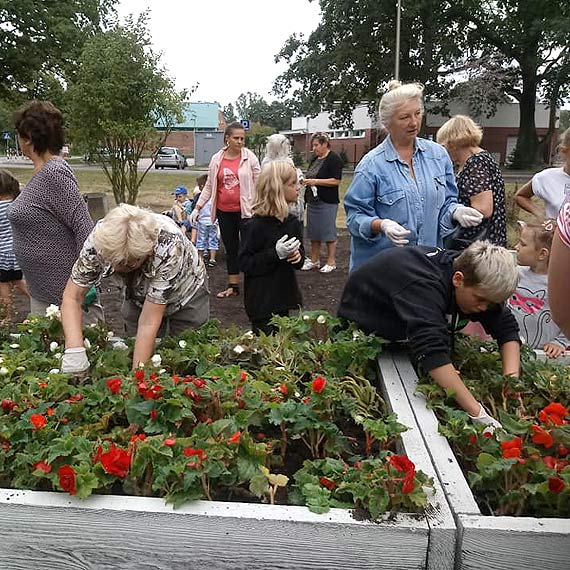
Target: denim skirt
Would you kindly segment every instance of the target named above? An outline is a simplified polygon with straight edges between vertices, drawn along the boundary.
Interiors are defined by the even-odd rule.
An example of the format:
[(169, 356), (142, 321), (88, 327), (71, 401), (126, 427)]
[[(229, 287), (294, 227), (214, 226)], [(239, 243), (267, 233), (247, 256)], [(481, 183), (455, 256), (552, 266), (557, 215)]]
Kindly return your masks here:
[(326, 203), (322, 201), (307, 204), (307, 239), (314, 241), (320, 241), (331, 242), (337, 240), (336, 218), (338, 209), (338, 204)]

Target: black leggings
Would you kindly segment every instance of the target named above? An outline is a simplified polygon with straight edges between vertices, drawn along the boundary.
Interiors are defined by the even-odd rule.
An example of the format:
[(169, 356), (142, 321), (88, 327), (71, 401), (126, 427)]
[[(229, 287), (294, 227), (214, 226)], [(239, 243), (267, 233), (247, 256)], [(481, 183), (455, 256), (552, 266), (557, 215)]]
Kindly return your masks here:
[(238, 255), (240, 240), (241, 216), (241, 212), (225, 212), (217, 209), (216, 213), (219, 224), (221, 236), (226, 252), (226, 262), (228, 275), (239, 275)]

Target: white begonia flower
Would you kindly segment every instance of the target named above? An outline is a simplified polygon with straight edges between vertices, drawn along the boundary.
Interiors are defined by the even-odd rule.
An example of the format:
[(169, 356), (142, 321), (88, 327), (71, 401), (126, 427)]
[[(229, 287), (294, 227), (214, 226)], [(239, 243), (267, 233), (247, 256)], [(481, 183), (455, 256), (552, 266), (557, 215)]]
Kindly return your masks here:
[(162, 368), (157, 372), (160, 374), (162, 374), (166, 372), (166, 369)]
[(279, 366), (275, 367), (275, 370), (285, 370), (285, 367), (283, 366)]
[(15, 370), (20, 371), (24, 371), (27, 369), (23, 366), (19, 366), (15, 368), (17, 369)]
[(21, 337), (21, 333), (10, 333), (9, 336), (14, 339), (19, 339)]
[(3, 359), (4, 358), (0, 357), (0, 363), (3, 363)]
[(114, 337), (114, 332), (112, 331), (108, 331), (107, 335), (107, 339), (110, 340)]
[(6, 367), (0, 367), (0, 375), (6, 375), (10, 372), (9, 371)]
[(55, 352), (55, 351), (59, 346), (59, 345), (56, 341), (52, 341), (49, 346), (49, 348), (51, 352)]
[(353, 331), (353, 339), (354, 341), (358, 340), (361, 336), (360, 332), (358, 331)]
[(21, 346), (17, 343), (13, 343), (9, 345), (11, 347), (9, 348), (16, 349), (20, 347)]
[(249, 330), (244, 333), (243, 337), (251, 340), (252, 339), (253, 339), (255, 335), (254, 334), (252, 330)]
[(53, 368), (55, 369), (51, 369), (48, 374), (59, 374), (60, 372), (61, 371), (57, 368)]
[(123, 341), (119, 341), (113, 344), (113, 349), (122, 350), (128, 350), (128, 346)]
[(236, 345), (233, 350), (237, 355), (243, 354), (242, 353), (246, 350), (241, 345)]
[(92, 348), (91, 347), (91, 344), (89, 340), (90, 339), (85, 338), (83, 343), (85, 348), (88, 349)]
[(156, 354), (151, 357), (151, 361), (153, 365), (153, 366), (158, 367), (161, 365), (161, 356), (157, 354)]
[(62, 357), (63, 356), (62, 353), (56, 353), (55, 352), (54, 357), (56, 360), (60, 360)]
[(46, 308), (45, 315), (45, 316), (51, 319), (60, 319), (61, 317), (59, 306), (52, 304), (51, 304)]
[(303, 316), (303, 320), (308, 321), (309, 321), (311, 317), (309, 317), (311, 316), (306, 314), (304, 315)]
[(298, 398), (298, 397), (302, 396), (301, 395), (299, 391), (295, 391), (294, 394), (294, 396)]
[(323, 315), (319, 315), (316, 320), (317, 320), (317, 323), (322, 324), (324, 324), (326, 321), (326, 317)]
[(183, 340), (179, 340), (178, 344), (180, 348), (184, 349), (185, 348), (187, 347), (187, 341)]

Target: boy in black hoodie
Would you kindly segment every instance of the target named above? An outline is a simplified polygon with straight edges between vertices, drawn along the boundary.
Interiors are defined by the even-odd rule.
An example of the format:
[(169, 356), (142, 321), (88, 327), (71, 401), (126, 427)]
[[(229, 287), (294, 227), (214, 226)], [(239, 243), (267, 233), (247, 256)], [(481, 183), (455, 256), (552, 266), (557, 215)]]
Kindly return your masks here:
[(518, 327), (516, 321), (504, 303), (516, 288), (518, 277), (517, 267), (513, 257), (506, 249), (479, 240), (462, 252), (445, 251), (437, 248), (417, 246), (388, 249), (376, 255), (350, 275), (342, 296), (338, 313), (340, 317), (354, 321), (367, 333), (375, 333), (388, 340), (408, 340), (414, 360), (443, 388), (453, 390), (457, 402), (470, 416), (473, 421), (494, 427), (500, 427), (500, 423), (489, 415), (464, 384), (451, 362), (451, 340), (459, 320), (468, 315), (470, 320), (480, 322), (488, 333), (497, 341), (501, 351), (504, 375), (518, 376), (520, 365), (520, 344)]

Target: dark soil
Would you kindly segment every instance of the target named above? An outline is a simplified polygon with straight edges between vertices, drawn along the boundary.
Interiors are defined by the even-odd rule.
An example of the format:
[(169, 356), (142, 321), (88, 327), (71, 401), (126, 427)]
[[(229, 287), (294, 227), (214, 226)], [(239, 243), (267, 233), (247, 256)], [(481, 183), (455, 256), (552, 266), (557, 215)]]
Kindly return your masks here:
[[(325, 310), (332, 314), (336, 314), (343, 288), (347, 278), (350, 249), (350, 237), (346, 229), (339, 229), (336, 258), (337, 270), (327, 274), (321, 274), (318, 270), (304, 271), (297, 271), (297, 277), (302, 293), (305, 310)], [(210, 301), (211, 317), (220, 320), (223, 326), (229, 326), (233, 324), (241, 327), (248, 328), (250, 324), (243, 306), (243, 295), (222, 299), (218, 299), (215, 294), (227, 287), (227, 274), (225, 264), (225, 253), (221, 249), (217, 258), (219, 264), (214, 268), (207, 268), (211, 293)], [(120, 290), (112, 280), (103, 281), (103, 290), (102, 301), (108, 327), (119, 336), (124, 329), (123, 322), (120, 311), (122, 299)], [(15, 300), (14, 323), (21, 322), (27, 315), (30, 306), (25, 299), (16, 294)], [(324, 243), (321, 254), (321, 263), (325, 261), (325, 248)], [(306, 248), (310, 247), (307, 241)]]

